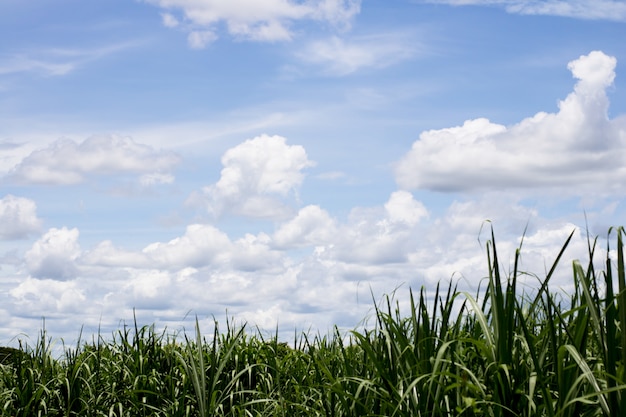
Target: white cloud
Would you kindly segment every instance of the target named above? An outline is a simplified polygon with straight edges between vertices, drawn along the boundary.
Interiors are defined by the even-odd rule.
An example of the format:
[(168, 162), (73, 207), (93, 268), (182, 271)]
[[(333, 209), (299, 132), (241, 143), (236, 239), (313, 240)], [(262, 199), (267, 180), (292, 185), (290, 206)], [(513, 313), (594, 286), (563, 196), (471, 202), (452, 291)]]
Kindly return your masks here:
[(282, 248), (323, 245), (331, 243), (336, 236), (337, 232), (337, 225), (335, 220), (331, 218), (328, 212), (315, 205), (303, 207), (294, 218), (280, 226), (273, 236), (275, 245)]
[(196, 224), (188, 226), (184, 235), (180, 237), (173, 239), (166, 243), (154, 243), (146, 247), (143, 252), (154, 265), (161, 268), (196, 267), (208, 265), (216, 263), (222, 263), (226, 261), (225, 254), (228, 253), (232, 244), (227, 235), (211, 225), (204, 225)]
[(64, 227), (60, 229), (54, 228), (49, 229), (43, 236), (34, 243), (32, 247), (25, 255), (26, 266), (32, 276), (38, 278), (47, 278), (57, 280), (70, 280), (76, 277), (78, 272), (75, 261), (81, 253), (78, 241), (79, 232), (77, 228), (69, 229)]
[(16, 287), (8, 292), (16, 304), (16, 313), (24, 316), (41, 318), (42, 317), (57, 317), (62, 314), (69, 314), (74, 317), (79, 313), (82, 317), (86, 311), (84, 309), (87, 298), (83, 290), (77, 282), (73, 281), (59, 281), (51, 279), (36, 279), (28, 277)]
[(172, 276), (166, 271), (152, 269), (146, 270), (136, 271), (123, 287), (123, 292), (127, 293), (130, 301), (135, 308), (153, 308), (162, 309), (167, 308), (172, 301)]
[(415, 200), (409, 192), (403, 191), (397, 191), (392, 193), (389, 200), (384, 206), (390, 221), (397, 223), (404, 223), (409, 226), (414, 226), (423, 218), (428, 217), (428, 212), (424, 205), (420, 202)]
[(179, 157), (172, 152), (160, 151), (143, 144), (139, 144), (129, 138), (110, 135), (112, 136), (93, 136), (79, 143), (69, 139), (59, 139), (45, 148), (34, 151), (15, 166), (10, 176), (14, 180), (24, 183), (53, 184), (67, 185), (83, 182), (90, 174), (103, 175), (113, 175), (122, 173), (143, 174), (148, 175), (141, 178), (142, 183), (170, 182), (174, 179), (169, 172), (179, 161)]
[(223, 232), (213, 226), (198, 224), (190, 224), (183, 235), (165, 242), (155, 242), (148, 245), (141, 251), (129, 251), (115, 247), (111, 241), (103, 241), (81, 257), (81, 262), (86, 265), (145, 269), (158, 268), (168, 270), (174, 270), (185, 267), (191, 267), (195, 268), (210, 265), (222, 267), (228, 262), (233, 245), (228, 236)]
[(457, 190), (541, 187), (558, 189), (562, 192), (576, 195), (588, 192), (600, 193), (622, 187), (626, 180), (626, 118), (608, 119), (609, 102), (605, 89), (614, 82), (616, 59), (598, 51), (594, 51), (569, 63), (568, 67), (578, 80), (573, 92), (560, 102), (558, 113), (539, 113), (509, 127), (495, 124), (486, 119), (468, 120), (461, 126), (423, 132), (412, 148), (396, 166), (396, 180), (401, 187), (407, 189)]
[(26, 237), (31, 234), (39, 231), (42, 223), (41, 219), (37, 217), (36, 206), (35, 202), (26, 198), (16, 197), (12, 195), (7, 195), (0, 200), (0, 239), (6, 240), (13, 239), (18, 239)]
[(545, 0), (541, 1), (533, 0), (427, 0), (428, 3), (437, 3), (454, 5), (459, 6), (469, 5), (486, 6), (504, 6), (508, 13), (514, 13), (532, 15), (548, 15), (559, 16), (583, 19), (592, 19), (613, 20), (622, 21), (626, 20), (626, 5), (623, 1), (609, 0)]
[[(285, 41), (293, 38), (291, 27), (295, 22), (302, 20), (322, 21), (341, 28), (349, 26), (351, 20), (360, 10), (360, 0), (314, 0), (303, 2), (288, 0), (144, 0), (148, 2), (169, 11), (163, 14), (164, 24), (169, 27), (178, 26), (178, 22), (184, 22), (188, 31), (195, 34), (210, 33), (214, 35), (205, 37), (201, 42), (197, 35), (189, 37), (190, 46), (197, 48), (203, 47), (217, 38), (216, 32), (218, 24), (224, 23), (229, 34), (235, 38), (256, 41)], [(181, 12), (180, 19), (173, 15), (176, 10)]]
[(94, 248), (81, 256), (81, 262), (87, 265), (95, 266), (114, 267), (146, 267), (149, 265), (149, 261), (144, 253), (132, 252), (117, 248), (109, 239), (101, 242)]
[(262, 233), (257, 236), (248, 233), (243, 237), (235, 241), (229, 257), (231, 266), (234, 270), (255, 272), (272, 270), (277, 271), (283, 271), (284, 254), (271, 248), (271, 238), (267, 235)]
[(261, 135), (229, 149), (223, 156), (221, 160), (223, 167), (219, 181), (211, 186), (205, 187), (201, 194), (195, 194), (190, 199), (190, 203), (199, 202), (207, 205), (209, 211), (218, 216), (227, 210), (231, 213), (254, 217), (282, 217), (290, 211), (285, 200), (296, 193), (304, 178), (303, 170), (314, 164), (308, 159), (305, 149), (298, 145), (287, 145), (285, 137)]
[[(525, 223), (531, 221), (522, 252), (522, 268), (541, 276), (543, 265), (550, 265), (567, 236), (576, 226), (567, 222), (548, 222), (531, 209), (519, 205), (512, 195), (490, 194), (477, 201), (455, 202), (448, 211), (435, 218), (407, 191), (395, 191), (382, 205), (354, 209), (346, 222), (339, 222), (318, 206), (307, 206), (291, 219), (278, 226), (272, 236), (262, 233), (232, 239), (223, 231), (211, 225), (190, 224), (182, 235), (168, 241), (153, 243), (138, 251), (126, 251), (105, 240), (89, 252), (80, 252), (77, 229), (51, 229), (33, 245), (26, 257), (29, 276), (22, 276), (11, 285), (3, 284), (10, 296), (4, 307), (14, 315), (37, 318), (23, 324), (22, 329), (37, 329), (42, 315), (53, 321), (49, 327), (74, 335), (79, 324), (68, 322), (61, 328), (59, 323), (80, 310), (82, 323), (89, 323), (105, 332), (116, 328), (122, 320), (133, 320), (134, 308), (141, 322), (178, 328), (187, 316), (220, 316), (226, 311), (231, 316), (272, 331), (278, 323), (282, 336), (292, 334), (294, 328), (326, 331), (333, 325), (352, 327), (364, 318), (371, 306), (371, 295), (377, 298), (398, 288), (397, 297), (402, 301), (407, 289), (463, 277), (460, 288), (473, 290), (488, 273), (483, 245), (490, 236), (486, 227), (478, 240), (481, 225), (488, 217), (495, 224), (500, 260), (504, 273), (511, 267), (513, 256)], [(567, 288), (571, 283), (570, 257), (585, 258), (586, 243), (578, 230), (556, 277), (555, 285)], [(537, 284), (533, 277), (528, 277), (529, 290)]]
[(347, 223), (336, 227), (334, 223), (319, 216), (324, 222), (317, 220), (324, 232), (317, 231), (313, 236), (321, 234), (325, 237), (330, 237), (325, 247), (318, 249), (319, 253), (323, 258), (351, 264), (374, 265), (403, 263), (407, 261), (407, 256), (416, 243), (420, 221), (428, 216), (428, 212), (422, 203), (415, 200), (411, 194), (405, 191), (399, 191), (391, 194), (388, 200), (383, 207), (365, 208), (354, 208), (351, 212)]
[(416, 41), (403, 33), (387, 33), (353, 38), (347, 41), (336, 36), (326, 39), (312, 42), (298, 55), (299, 59), (306, 63), (322, 67), (328, 75), (344, 76), (366, 68), (385, 68), (414, 57), (417, 51)]

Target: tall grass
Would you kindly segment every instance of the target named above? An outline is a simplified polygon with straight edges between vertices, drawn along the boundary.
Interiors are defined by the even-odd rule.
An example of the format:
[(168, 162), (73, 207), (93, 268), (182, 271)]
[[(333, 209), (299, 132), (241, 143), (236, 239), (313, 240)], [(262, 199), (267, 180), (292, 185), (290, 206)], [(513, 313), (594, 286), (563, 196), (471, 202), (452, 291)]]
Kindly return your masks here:
[(79, 342), (73, 347), (65, 347), (62, 358), (53, 358), (50, 338), (43, 330), (36, 344), (0, 351), (0, 412), (2, 416), (418, 416), (626, 416), (626, 270), (624, 258), (624, 228), (610, 229), (605, 261), (601, 270), (594, 268), (598, 240), (589, 240), (588, 260), (572, 262), (572, 294), (552, 293), (550, 283), (573, 235), (569, 236), (535, 289), (520, 291), (519, 279), (530, 274), (519, 269), (522, 247), (516, 251), (512, 271), (506, 273), (500, 263), (493, 231), (486, 245), (487, 286), (475, 294), (459, 291), (453, 283), (438, 285), (433, 290), (410, 291), (408, 311), (401, 311), (400, 303), (391, 296), (374, 305), (372, 326), (342, 334), (337, 328), (327, 335), (297, 335), (291, 347), (274, 336), (269, 338), (228, 322), (222, 332), (217, 321), (209, 338), (201, 334), (197, 320), (194, 335), (157, 332), (153, 326), (125, 326), (108, 338), (100, 336), (90, 343)]

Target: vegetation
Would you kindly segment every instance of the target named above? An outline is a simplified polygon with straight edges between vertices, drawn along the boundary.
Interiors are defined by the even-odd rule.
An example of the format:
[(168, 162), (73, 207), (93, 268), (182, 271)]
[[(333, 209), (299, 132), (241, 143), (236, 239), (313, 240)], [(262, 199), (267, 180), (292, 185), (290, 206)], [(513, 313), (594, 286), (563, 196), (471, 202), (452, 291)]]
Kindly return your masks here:
[(626, 416), (626, 269), (624, 263), (624, 228), (610, 230), (609, 237), (616, 240), (615, 261), (607, 257), (603, 268), (597, 271), (593, 262), (597, 241), (590, 241), (587, 267), (576, 260), (571, 267), (575, 291), (567, 296), (551, 294), (548, 284), (572, 236), (568, 239), (536, 291), (521, 295), (517, 285), (522, 272), (518, 270), (519, 248), (512, 273), (504, 275), (500, 266), (494, 237), (487, 243), (488, 282), (474, 297), (450, 284), (429, 294), (424, 289), (410, 297), (410, 309), (403, 315), (398, 304), (388, 297), (374, 311), (375, 324), (369, 329), (342, 334), (337, 329), (328, 336), (299, 336), (291, 348), (274, 337), (267, 341), (259, 332), (252, 334), (227, 322), (223, 333), (217, 327), (209, 339), (197, 330), (194, 337), (157, 333), (153, 327), (123, 327), (108, 341), (100, 339), (66, 349), (61, 359), (54, 359), (45, 331), (34, 347), (22, 346), (19, 353), (10, 349), (2, 352), (0, 368), (0, 413), (4, 416), (450, 416)]

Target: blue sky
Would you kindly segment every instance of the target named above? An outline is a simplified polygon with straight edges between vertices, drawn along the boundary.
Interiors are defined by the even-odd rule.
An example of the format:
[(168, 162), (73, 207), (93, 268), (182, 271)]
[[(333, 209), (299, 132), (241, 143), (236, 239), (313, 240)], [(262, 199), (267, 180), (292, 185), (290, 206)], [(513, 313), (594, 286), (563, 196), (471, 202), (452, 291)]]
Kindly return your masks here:
[(101, 328), (105, 335), (136, 315), (140, 323), (172, 328), (191, 327), (196, 314), (204, 324), (226, 316), (290, 334), (298, 330), (356, 326), (372, 308), (371, 298), (395, 291), (401, 301), (409, 290), (453, 279), (463, 288), (475, 288), (486, 274), (485, 221), (492, 221), (506, 265), (527, 226), (522, 267), (541, 276), (571, 231), (577, 231), (554, 288), (568, 291), (568, 261), (586, 256), (586, 229), (604, 239), (610, 226), (624, 224), (626, 171), (625, 1), (466, 0), (462, 1), (295, 0), (43, 0), (35, 2), (4, 0), (0, 5), (0, 199), (0, 344), (15, 343), (15, 337), (37, 336), (44, 316), (49, 334), (68, 340)]

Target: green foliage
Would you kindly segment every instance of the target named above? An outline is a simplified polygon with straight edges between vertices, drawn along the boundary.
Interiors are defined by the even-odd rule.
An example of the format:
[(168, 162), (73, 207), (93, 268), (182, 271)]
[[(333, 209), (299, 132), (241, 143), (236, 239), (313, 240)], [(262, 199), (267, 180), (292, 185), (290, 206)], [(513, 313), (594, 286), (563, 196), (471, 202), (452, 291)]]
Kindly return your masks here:
[(626, 270), (624, 258), (624, 228), (611, 229), (608, 236), (616, 241), (616, 248), (607, 247), (607, 257), (601, 272), (594, 267), (597, 241), (590, 241), (587, 267), (578, 261), (572, 263), (573, 292), (564, 299), (549, 291), (549, 283), (573, 235), (568, 238), (537, 290), (520, 294), (517, 279), (529, 275), (519, 270), (521, 248), (515, 252), (513, 271), (505, 275), (499, 261), (493, 231), (487, 246), (488, 283), (476, 296), (458, 290), (452, 283), (429, 294), (425, 289), (410, 294), (408, 311), (402, 312), (399, 303), (389, 296), (374, 306), (374, 327), (342, 334), (337, 328), (327, 336), (302, 334), (291, 347), (274, 336), (268, 339), (227, 322), (223, 333), (216, 320), (210, 339), (201, 334), (197, 321), (194, 337), (157, 333), (153, 326), (125, 326), (106, 341), (101, 335), (91, 343), (78, 342), (75, 347), (64, 347), (61, 359), (52, 358), (51, 342), (44, 329), (34, 347), (0, 348), (0, 415), (5, 416), (308, 416), (546, 416), (553, 417), (626, 415)]

